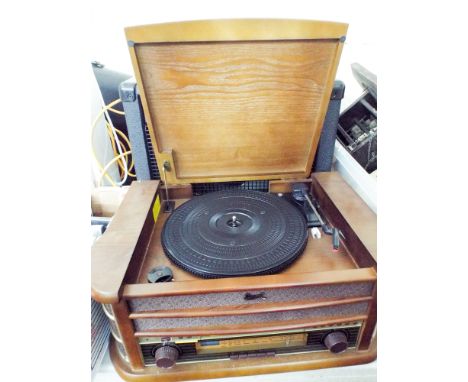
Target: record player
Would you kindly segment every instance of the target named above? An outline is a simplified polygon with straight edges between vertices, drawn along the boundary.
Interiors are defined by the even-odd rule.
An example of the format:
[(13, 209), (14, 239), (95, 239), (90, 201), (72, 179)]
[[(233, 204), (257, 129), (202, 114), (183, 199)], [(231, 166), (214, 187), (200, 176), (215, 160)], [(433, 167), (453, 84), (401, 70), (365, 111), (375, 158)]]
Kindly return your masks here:
[[(111, 358), (119, 374), (127, 381), (155, 381), (188, 380), (323, 368), (370, 362), (376, 358), (376, 216), (337, 173), (312, 173), (311, 169), (346, 33), (347, 24), (296, 20), (222, 20), (175, 23), (126, 28), (126, 35), (150, 135), (162, 180), (133, 182), (110, 226), (92, 248), (92, 297), (101, 304), (111, 323)], [(220, 185), (235, 181), (241, 185), (236, 189), (222, 189), (196, 196), (195, 185)], [(242, 182), (265, 181), (268, 186), (263, 192), (245, 189)]]

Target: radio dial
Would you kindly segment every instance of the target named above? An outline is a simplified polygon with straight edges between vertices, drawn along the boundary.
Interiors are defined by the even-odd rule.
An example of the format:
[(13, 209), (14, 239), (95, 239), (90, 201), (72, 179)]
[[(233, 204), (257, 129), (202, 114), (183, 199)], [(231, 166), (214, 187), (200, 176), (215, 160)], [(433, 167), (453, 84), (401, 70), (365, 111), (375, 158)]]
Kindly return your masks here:
[(324, 341), (325, 346), (333, 353), (340, 353), (346, 350), (348, 346), (348, 342), (346, 334), (340, 331), (336, 331), (328, 334), (325, 336)]
[(179, 356), (179, 352), (174, 346), (164, 345), (156, 350), (155, 355), (156, 366), (160, 368), (169, 368), (173, 367), (177, 360)]

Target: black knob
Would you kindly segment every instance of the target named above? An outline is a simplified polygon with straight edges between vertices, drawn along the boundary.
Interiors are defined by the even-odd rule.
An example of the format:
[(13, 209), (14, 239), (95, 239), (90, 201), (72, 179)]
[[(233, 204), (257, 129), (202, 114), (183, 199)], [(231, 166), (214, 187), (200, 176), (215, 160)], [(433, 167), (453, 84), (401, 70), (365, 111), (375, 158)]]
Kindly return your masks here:
[(176, 362), (179, 356), (179, 350), (172, 346), (164, 345), (156, 350), (155, 355), (156, 366), (160, 368), (171, 368)]
[(163, 282), (168, 282), (172, 281), (173, 277), (173, 275), (172, 271), (169, 267), (165, 266), (160, 266), (154, 268), (150, 270), (147, 276), (148, 282), (152, 283)]
[(348, 342), (347, 337), (345, 333), (341, 331), (335, 331), (337, 332), (332, 332), (326, 335), (323, 342), (324, 342), (325, 346), (333, 353), (340, 353), (346, 350), (348, 346)]

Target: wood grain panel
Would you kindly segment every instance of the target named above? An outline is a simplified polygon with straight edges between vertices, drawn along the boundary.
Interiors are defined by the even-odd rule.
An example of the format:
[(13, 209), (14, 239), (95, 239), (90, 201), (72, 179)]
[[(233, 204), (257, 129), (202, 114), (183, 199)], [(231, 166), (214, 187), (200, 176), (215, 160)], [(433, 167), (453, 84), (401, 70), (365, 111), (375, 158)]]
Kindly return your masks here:
[(347, 230), (346, 234), (355, 238), (354, 243), (348, 240), (348, 246), (359, 266), (364, 267), (372, 266), (377, 267), (377, 216), (356, 193), (337, 172), (333, 172), (325, 173), (314, 173), (312, 177), (316, 182), (312, 182), (312, 189), (314, 194), (319, 200), (321, 206), (321, 210), (328, 214), (332, 221), (338, 228), (343, 229), (347, 226)]
[(195, 182), (218, 178), (249, 178), (268, 175), (272, 178), (296, 176), (307, 176), (311, 162), (310, 157), (314, 155), (328, 103), (340, 43), (336, 40), (291, 41), (208, 42), (177, 44), (137, 44), (134, 48), (135, 56), (147, 109), (146, 116), (150, 121), (158, 162), (162, 162), (159, 153), (172, 151), (177, 180)]
[[(132, 260), (134, 263), (142, 259), (146, 251), (148, 235), (144, 233), (152, 230), (153, 224), (148, 217), (159, 187), (159, 181), (147, 181), (145, 182), (133, 182), (107, 230), (94, 244), (91, 251), (91, 287), (92, 297), (97, 301), (103, 303), (115, 303), (119, 301), (119, 293)], [(137, 263), (132, 269), (139, 268)]]
[(173, 337), (192, 336), (231, 335), (257, 333), (291, 330), (309, 328), (320, 326), (362, 321), (366, 319), (366, 315), (355, 315), (353, 316), (342, 316), (338, 318), (335, 316), (323, 316), (298, 320), (278, 321), (272, 321), (265, 323), (235, 324), (204, 327), (188, 327), (178, 328), (156, 329), (145, 331), (135, 331), (135, 337)]
[(295, 274), (282, 273), (273, 275), (239, 277), (208, 280), (204, 279), (194, 279), (190, 281), (152, 284), (147, 283), (133, 284), (125, 284), (123, 292), (123, 297), (128, 298), (134, 298), (158, 296), (187, 295), (201, 293), (230, 292), (235, 291), (247, 291), (315, 285), (327, 285), (345, 283), (372, 281), (376, 281), (376, 274), (373, 268), (363, 268), (361, 269), (345, 270), (322, 272), (299, 273)]
[(364, 297), (342, 298), (314, 300), (316, 301), (307, 300), (275, 303), (261, 303), (254, 305), (239, 305), (221, 306), (197, 308), (179, 309), (151, 311), (135, 312), (130, 314), (130, 319), (147, 318), (176, 318), (199, 317), (205, 317), (252, 314), (273, 312), (295, 310), (299, 310), (348, 304), (352, 304), (360, 302), (364, 302), (372, 300), (371, 296)]

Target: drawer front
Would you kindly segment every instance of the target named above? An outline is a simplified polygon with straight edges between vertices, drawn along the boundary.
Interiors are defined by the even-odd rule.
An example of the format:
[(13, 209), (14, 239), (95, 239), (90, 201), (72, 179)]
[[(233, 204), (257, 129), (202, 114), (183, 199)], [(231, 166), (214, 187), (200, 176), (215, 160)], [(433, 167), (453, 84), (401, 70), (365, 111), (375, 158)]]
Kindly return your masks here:
[(135, 328), (138, 332), (142, 332), (154, 330), (161, 330), (179, 328), (189, 329), (192, 328), (209, 328), (223, 326), (257, 324), (265, 324), (273, 322), (281, 322), (285, 324), (291, 321), (303, 320), (307, 320), (311, 323), (332, 317), (335, 319), (343, 317), (343, 319), (349, 317), (366, 315), (368, 308), (368, 302), (359, 302), (355, 303), (332, 306), (327, 306), (315, 308), (284, 311), (279, 311), (250, 314), (229, 315), (188, 317), (147, 318), (138, 318), (133, 320)]
[(294, 287), (246, 291), (184, 295), (141, 298), (129, 299), (129, 312), (161, 311), (178, 309), (201, 308), (206, 308), (224, 306), (257, 304), (266, 302), (275, 303), (298, 301), (304, 300), (311, 301), (317, 301), (325, 299), (342, 299), (346, 298), (372, 296), (373, 282), (358, 282), (354, 283), (347, 283), (324, 285), (318, 285), (302, 287)]

